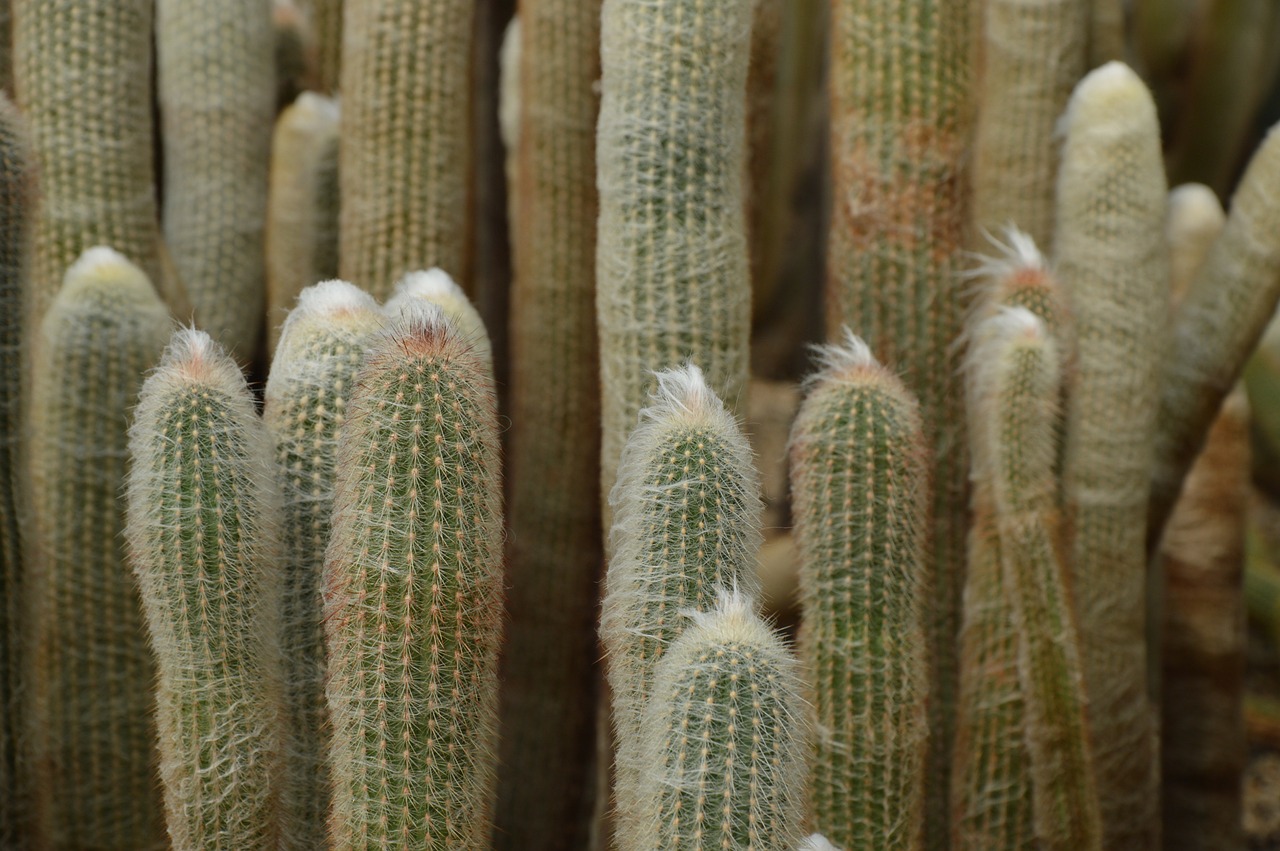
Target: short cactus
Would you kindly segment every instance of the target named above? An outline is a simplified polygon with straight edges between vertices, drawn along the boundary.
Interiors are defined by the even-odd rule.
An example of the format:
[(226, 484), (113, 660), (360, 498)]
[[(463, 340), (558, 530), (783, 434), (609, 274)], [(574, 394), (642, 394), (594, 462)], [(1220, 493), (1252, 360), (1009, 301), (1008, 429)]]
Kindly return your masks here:
[(812, 825), (845, 848), (920, 849), (924, 836), (925, 758), (928, 732), (925, 712), (929, 681), (927, 523), (929, 500), (928, 456), (917, 402), (894, 375), (876, 362), (862, 341), (847, 331), (844, 346), (823, 349), (823, 363), (793, 428), (790, 448), (796, 536), (801, 554), (802, 627), (799, 656), (810, 677), (817, 734), (810, 765), (809, 793)]
[(670, 645), (654, 670), (653, 692), (641, 719), (644, 817), (640, 847), (660, 850), (717, 851), (728, 848), (750, 851), (790, 851), (800, 839), (804, 808), (807, 739), (797, 662), (776, 634), (754, 613), (754, 601), (737, 592), (722, 592), (714, 610), (689, 613), (694, 622)]
[(1195, 276), (1225, 224), (1225, 213), (1216, 195), (1205, 185), (1192, 183), (1179, 186), (1170, 191), (1166, 208), (1165, 236), (1170, 256), (1170, 292), (1175, 305), (1185, 296)]
[(368, 343), (384, 322), (371, 296), (350, 284), (335, 279), (304, 289), (284, 328), (266, 388), (264, 419), (275, 440), (275, 460), (283, 494), (283, 558), (284, 582), (283, 639), (288, 720), (281, 808), (284, 825), (281, 848), (302, 850), (326, 848), (329, 801), (329, 715), (324, 689), (327, 670), (321, 580), (328, 541), (337, 458), (337, 437)]
[(619, 816), (616, 840), (623, 851), (641, 848), (646, 841), (640, 785), (645, 769), (640, 728), (644, 707), (654, 685), (654, 666), (685, 627), (682, 609), (708, 610), (714, 605), (718, 588), (735, 585), (754, 595), (756, 554), (761, 542), (759, 485), (748, 444), (732, 416), (708, 386), (699, 368), (691, 365), (658, 373), (653, 405), (645, 409), (623, 452), (618, 480), (610, 497), (615, 515), (600, 631), (606, 654), (617, 752), (616, 797)]
[(388, 847), (469, 851), (488, 849), (496, 781), (497, 656), (502, 626), (502, 512), (495, 397), (487, 365), (433, 306), (406, 310), (372, 345), (340, 432), (332, 530), (325, 568), (325, 621), (330, 660), (327, 694), (333, 723), (331, 768), (335, 783), (329, 836), (336, 851)]
[(126, 563), (123, 541), (124, 507), (118, 497), (125, 480), (128, 451), (127, 421), (146, 371), (156, 364), (170, 334), (168, 311), (144, 273), (112, 249), (90, 248), (72, 267), (40, 326), (33, 380), (31, 466), (34, 520), (33, 563), (24, 592), (31, 621), (28, 646), (32, 649), (28, 730), (38, 845), (51, 848), (151, 849), (168, 848), (154, 762), (155, 730), (152, 714), (155, 667), (144, 629), (141, 602)]
[(204, 332), (187, 329), (175, 333), (158, 368), (144, 383), (130, 434), (127, 539), (158, 664), (157, 715), (168, 830), (175, 851), (275, 849), (279, 840), (277, 804), (281, 763), (283, 700), (279, 652), (282, 573), (279, 555), (280, 495), (273, 471), (269, 433), (257, 415), (246, 381), (232, 359)]
[(471, 303), (462, 289), (447, 272), (438, 267), (422, 271), (414, 271), (403, 276), (395, 285), (394, 294), (385, 305), (385, 314), (393, 318), (414, 310), (413, 303), (428, 303), (436, 306), (464, 342), (474, 347), (477, 354), (493, 369), (493, 359), (491, 342), (480, 314)]

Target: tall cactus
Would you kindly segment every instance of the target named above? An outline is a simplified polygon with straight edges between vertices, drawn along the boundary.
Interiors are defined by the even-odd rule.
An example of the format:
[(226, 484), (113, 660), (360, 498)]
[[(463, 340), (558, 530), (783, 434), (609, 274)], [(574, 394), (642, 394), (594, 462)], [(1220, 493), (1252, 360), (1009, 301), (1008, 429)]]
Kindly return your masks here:
[(342, 55), (344, 0), (304, 0), (303, 7), (308, 14), (317, 54), (316, 61), (321, 92), (330, 95), (334, 94), (338, 88)]
[(264, 306), (264, 230), (271, 129), (275, 109), (274, 38), (270, 4), (257, 0), (223, 0), (214, 4), (193, 3), (188, 0), (156, 0), (157, 73), (163, 128), (165, 175), (164, 229), (175, 267), (185, 283), (199, 325), (241, 359), (253, 358), (259, 339)]
[(125, 480), (128, 451), (127, 421), (146, 371), (157, 363), (170, 334), (168, 312), (143, 272), (112, 249), (90, 248), (70, 269), (42, 323), (33, 374), (31, 467), (34, 523), (33, 562), (24, 593), (31, 619), (28, 647), (32, 648), (28, 734), (32, 769), (37, 845), (52, 848), (153, 849), (168, 848), (154, 762), (155, 730), (151, 709), (155, 667), (145, 633), (141, 604), (126, 562), (123, 541), (124, 507), (118, 497)]
[(736, 411), (744, 411), (751, 298), (744, 204), (746, 141), (746, 92), (753, 0), (604, 0), (602, 11), (602, 93), (597, 144), (597, 167), (600, 208), (597, 265), (603, 431), (602, 486), (607, 493), (617, 477), (619, 456), (652, 384), (651, 373), (689, 360), (701, 367), (711, 388)]
[(640, 728), (645, 704), (653, 687), (655, 664), (684, 629), (683, 609), (709, 610), (715, 604), (717, 588), (735, 585), (754, 595), (756, 553), (761, 542), (759, 484), (745, 436), (694, 365), (659, 372), (654, 404), (643, 411), (622, 455), (618, 481), (611, 495), (615, 519), (600, 630), (607, 657), (617, 751), (616, 799), (619, 816), (616, 841), (623, 851), (642, 848), (645, 841), (640, 781), (645, 769)]
[(281, 808), (284, 825), (282, 849), (326, 849), (329, 806), (329, 716), (324, 690), (327, 669), (321, 581), (332, 512), (338, 436), (368, 343), (383, 321), (374, 299), (352, 285), (335, 279), (304, 289), (284, 328), (266, 388), (264, 419), (275, 440), (275, 462), (283, 494), (283, 561), (284, 579), (283, 642), (288, 720)]
[(475, 4), (472, 0), (367, 0), (348, 4), (345, 11), (341, 81), (343, 103), (340, 175), (343, 201), (340, 219), (340, 275), (380, 297), (387, 296), (395, 279), (412, 270), (439, 266), (468, 288), (471, 145), (470, 86)]
[(157, 370), (144, 382), (130, 435), (127, 538), (158, 663), (157, 714), (168, 829), (175, 851), (272, 849), (279, 843), (278, 801), (283, 711), (280, 650), (282, 573), (279, 555), (280, 493), (272, 470), (270, 436), (257, 415), (246, 381), (232, 359), (205, 333), (185, 328), (174, 335)]
[[(513, 210), (514, 258), (510, 319), (511, 371), (509, 468), (510, 530), (507, 546), (509, 621), (503, 663), (501, 765), (496, 835), (502, 848), (544, 851), (586, 848), (598, 682), (598, 648), (593, 638), (603, 557), (600, 505), (600, 429), (595, 266), (597, 204), (595, 150), (600, 40), (600, 0), (525, 0), (521, 5), (520, 89), (514, 173), (521, 176), (510, 184)], [(546, 777), (547, 783), (528, 783), (530, 776)]]
[(1066, 137), (1059, 183), (1055, 250), (1056, 268), (1070, 299), (1078, 335), (1077, 366), (1068, 409), (1063, 481), (1068, 527), (1075, 531), (1070, 557), (1090, 708), (1090, 722), (1106, 848), (1152, 848), (1157, 825), (1157, 752), (1153, 710), (1147, 690), (1145, 525), (1159, 389), (1159, 368), (1167, 341), (1169, 264), (1163, 234), (1166, 189), (1154, 103), (1140, 79), (1121, 63), (1111, 63), (1090, 73), (1077, 87), (1065, 118)]
[(789, 851), (799, 842), (804, 809), (807, 735), (797, 662), (775, 633), (755, 614), (753, 601), (737, 592), (722, 592), (714, 611), (692, 614), (693, 622), (670, 646), (655, 668), (653, 695), (642, 714), (644, 825), (641, 847), (655, 849)]
[(432, 306), (406, 310), (372, 346), (340, 434), (334, 517), (325, 570), (325, 620), (330, 658), (328, 697), (333, 723), (332, 771), (335, 781), (330, 840), (338, 851), (387, 847), (471, 851), (488, 848), (496, 780), (497, 656), (502, 627), (501, 492), (495, 400), (487, 365)]
[(928, 457), (918, 405), (899, 379), (875, 361), (866, 345), (847, 331), (845, 345), (823, 350), (823, 365), (792, 429), (791, 456), (796, 535), (801, 555), (801, 594), (804, 616), (800, 642), (801, 660), (810, 677), (818, 738), (810, 762), (811, 824), (842, 848), (920, 849), (924, 840), (925, 757), (928, 734), (925, 715), (929, 681), (927, 549)]

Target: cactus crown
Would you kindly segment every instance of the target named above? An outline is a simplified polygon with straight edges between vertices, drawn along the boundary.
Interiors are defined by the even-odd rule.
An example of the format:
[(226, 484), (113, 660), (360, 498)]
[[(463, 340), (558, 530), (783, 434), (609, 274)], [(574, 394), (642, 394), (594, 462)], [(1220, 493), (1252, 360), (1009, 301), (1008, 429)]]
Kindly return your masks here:
[(488, 362), (492, 359), (490, 339), (481, 317), (462, 289), (447, 272), (440, 268), (425, 269), (407, 273), (397, 281), (393, 297), (386, 304), (384, 309), (387, 316), (394, 317), (401, 315), (409, 304), (416, 302), (425, 302), (436, 306), (453, 325), (461, 339), (471, 344)]

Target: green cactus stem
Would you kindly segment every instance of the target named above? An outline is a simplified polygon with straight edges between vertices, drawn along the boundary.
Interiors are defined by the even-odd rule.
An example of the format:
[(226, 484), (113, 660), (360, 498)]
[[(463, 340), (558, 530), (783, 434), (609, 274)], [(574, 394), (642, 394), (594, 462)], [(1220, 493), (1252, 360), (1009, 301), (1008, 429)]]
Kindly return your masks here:
[(335, 850), (386, 848), (480, 851), (489, 847), (496, 778), (497, 656), (502, 626), (502, 513), (495, 398), (487, 364), (433, 306), (406, 309), (372, 346), (349, 403), (346, 421), (340, 432), (332, 530), (325, 568), (325, 621), (330, 660), (327, 692), (333, 726), (331, 768), (335, 783), (330, 836)]
[(393, 296), (383, 308), (386, 315), (393, 318), (415, 310), (414, 303), (426, 303), (435, 305), (452, 325), (461, 340), (473, 346), (476, 352), (492, 370), (493, 366), (492, 348), (489, 336), (479, 313), (471, 303), (462, 289), (447, 272), (439, 268), (433, 268), (423, 271), (408, 272), (396, 283)]
[(822, 350), (822, 369), (813, 382), (793, 429), (790, 449), (796, 537), (801, 554), (802, 629), (800, 639), (800, 659), (809, 676), (817, 733), (809, 770), (810, 823), (845, 848), (920, 849), (924, 840), (925, 759), (928, 736), (926, 708), (929, 681), (927, 539), (929, 499), (928, 457), (918, 405), (901, 381), (874, 360), (868, 347), (846, 329), (845, 344)]
[(756, 555), (761, 541), (759, 484), (745, 436), (696, 366), (688, 365), (658, 373), (653, 405), (643, 410), (622, 456), (618, 480), (611, 496), (615, 517), (600, 631), (606, 654), (608, 679), (612, 692), (616, 756), (615, 796), (619, 815), (615, 840), (623, 851), (642, 848), (647, 841), (640, 784), (645, 768), (640, 728), (644, 707), (654, 686), (654, 666), (685, 627), (682, 609), (709, 610), (715, 605), (717, 588), (736, 585), (754, 596)]
[(689, 612), (693, 622), (668, 648), (654, 670), (653, 692), (641, 719), (643, 763), (644, 830), (642, 847), (657, 850), (718, 851), (729, 848), (745, 851), (772, 851), (793, 848), (801, 837), (808, 742), (798, 665), (778, 636), (755, 614), (753, 601), (738, 592), (721, 592), (717, 606), (710, 612)]
[(329, 715), (324, 689), (327, 667), (321, 581), (332, 512), (338, 436), (368, 343), (384, 323), (377, 305), (368, 294), (346, 282), (333, 280), (304, 289), (286, 323), (266, 387), (264, 419), (275, 440), (275, 462), (283, 494), (283, 554), (284, 586), (283, 637), (288, 721), (281, 811), (284, 824), (281, 849), (326, 849), (330, 798), (329, 751)]

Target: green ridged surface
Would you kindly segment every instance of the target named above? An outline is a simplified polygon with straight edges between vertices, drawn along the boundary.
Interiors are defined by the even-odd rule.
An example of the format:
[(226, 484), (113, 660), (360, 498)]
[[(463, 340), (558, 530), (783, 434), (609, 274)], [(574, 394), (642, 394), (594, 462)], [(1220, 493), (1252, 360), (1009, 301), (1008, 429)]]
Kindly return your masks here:
[(175, 851), (243, 851), (276, 849), (280, 835), (278, 806), (284, 710), (280, 650), (283, 563), (280, 559), (280, 494), (273, 472), (270, 435), (254, 410), (254, 401), (236, 364), (205, 333), (187, 329), (176, 333), (158, 368), (144, 383), (130, 434), (132, 465), (129, 476), (127, 536), (158, 664), (157, 714), (168, 829)]
[(434, 308), (426, 307), (403, 316), (372, 347), (340, 433), (334, 519), (325, 572), (325, 619), (330, 657), (328, 696), (334, 728), (331, 764), (335, 782), (330, 837), (335, 849), (399, 848), (480, 851), (489, 847), (497, 771), (497, 655), (502, 626), (502, 508), (495, 400), (487, 366)]
[(810, 701), (816, 718), (816, 741), (810, 760), (810, 824), (842, 848), (917, 849), (924, 847), (927, 731), (926, 708), (929, 684), (927, 522), (929, 501), (928, 460), (918, 405), (899, 379), (875, 362), (866, 346), (849, 333), (845, 346), (825, 350), (825, 367), (815, 380), (793, 428), (790, 453), (796, 539), (801, 553), (800, 585), (803, 614), (799, 657), (810, 678)]

